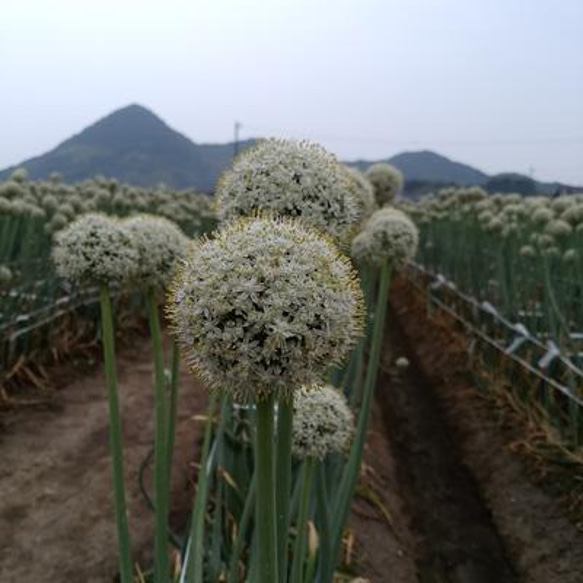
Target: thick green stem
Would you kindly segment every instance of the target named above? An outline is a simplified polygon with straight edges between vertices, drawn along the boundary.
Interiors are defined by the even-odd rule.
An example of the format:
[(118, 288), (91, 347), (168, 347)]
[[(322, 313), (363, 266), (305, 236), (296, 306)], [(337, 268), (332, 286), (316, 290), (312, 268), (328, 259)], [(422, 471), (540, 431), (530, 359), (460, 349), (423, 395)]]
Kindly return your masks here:
[(362, 270), (361, 275), (362, 286), (365, 304), (365, 336), (361, 338), (354, 352), (352, 359), (354, 363), (352, 375), (348, 380), (348, 384), (345, 388), (351, 407), (354, 408), (358, 406), (361, 398), (363, 365), (364, 363), (364, 358), (368, 345), (368, 341), (370, 329), (370, 315), (372, 307), (374, 276), (371, 272), (371, 268), (367, 267)]
[(175, 440), (176, 422), (178, 401), (180, 353), (178, 345), (174, 341), (172, 350), (171, 371), (170, 388), (168, 412), (168, 425), (167, 448), (166, 456), (168, 465), (168, 481), (169, 491), (171, 491), (172, 475), (173, 456)]
[(202, 449), (197, 489), (191, 520), (189, 538), (190, 546), (186, 561), (186, 583), (204, 583), (204, 522), (208, 491), (208, 473), (207, 468), (212, 435), (213, 417), (216, 407), (217, 397), (213, 393), (209, 404)]
[(150, 287), (146, 293), (146, 297), (152, 342), (155, 378), (155, 440), (154, 465), (155, 509), (155, 583), (167, 583), (169, 576), (168, 541), (168, 499), (169, 495), (168, 480), (168, 463), (166, 457), (167, 439), (166, 420), (166, 403), (164, 369), (164, 357), (158, 307), (154, 290)]
[(257, 478), (256, 473), (254, 473), (249, 486), (242, 515), (238, 527), (237, 537), (235, 541), (233, 550), (229, 560), (229, 583), (239, 583), (239, 561), (245, 545), (246, 535), (252, 516), (253, 509), (255, 504)]
[(257, 480), (256, 525), (257, 530), (258, 574), (258, 583), (275, 583), (278, 579), (277, 556), (277, 539), (275, 483), (274, 437), (274, 400), (272, 396), (257, 404), (256, 444)]
[(293, 403), (291, 399), (280, 399), (278, 403), (278, 413), (277, 432), (276, 487), (278, 550), (279, 583), (286, 583), (287, 579), (288, 557), (288, 540), (291, 487), (292, 461), (291, 455), (292, 445)]
[(310, 503), (310, 497), (312, 486), (312, 479), (316, 461), (312, 458), (307, 458), (304, 462), (303, 466), (301, 504), (297, 524), (297, 532), (294, 547), (294, 552), (291, 577), (291, 583), (302, 583), (304, 570), (304, 558), (306, 546), (306, 541), (308, 536), (307, 529), (307, 525)]
[(330, 512), (328, 494), (326, 483), (326, 468), (324, 463), (318, 464), (316, 477), (317, 507), (317, 518), (319, 525), (319, 573), (325, 573), (330, 560), (330, 540), (331, 536), (330, 525)]
[(374, 322), (373, 333), (362, 402), (356, 432), (349, 459), (345, 468), (339, 490), (334, 516), (332, 532), (332, 548), (331, 561), (323, 583), (331, 580), (334, 568), (339, 556), (344, 525), (349, 515), (351, 502), (358, 478), (370, 417), (380, 362), (383, 341), (391, 273), (390, 265), (387, 261), (381, 268)]
[(110, 443), (112, 458), (116, 521), (118, 537), (120, 575), (121, 583), (132, 583), (133, 575), (130, 535), (127, 516), (125, 493), (121, 425), (118, 400), (113, 315), (109, 290), (107, 284), (101, 284), (100, 289), (100, 298), (102, 322), (102, 338), (109, 408)]

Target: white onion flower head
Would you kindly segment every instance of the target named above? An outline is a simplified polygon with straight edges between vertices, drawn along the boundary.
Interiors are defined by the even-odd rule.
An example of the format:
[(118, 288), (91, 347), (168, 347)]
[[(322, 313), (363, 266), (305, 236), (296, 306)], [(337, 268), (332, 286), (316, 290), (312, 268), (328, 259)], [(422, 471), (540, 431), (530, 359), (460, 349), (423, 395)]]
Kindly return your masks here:
[(536, 251), (534, 247), (530, 245), (524, 245), (520, 248), (519, 253), (520, 257), (525, 258), (533, 258), (537, 255)]
[(544, 225), (549, 222), (552, 221), (555, 215), (551, 209), (544, 207), (540, 207), (535, 210), (531, 216), (533, 222), (538, 225)]
[(583, 223), (583, 204), (575, 204), (566, 209), (562, 214), (560, 218), (564, 220), (573, 226)]
[(351, 190), (360, 208), (361, 220), (367, 219), (377, 208), (373, 185), (362, 172), (355, 168), (348, 166), (343, 166), (343, 168), (347, 174), (351, 186)]
[(487, 232), (494, 234), (501, 234), (504, 230), (505, 224), (503, 220), (499, 217), (494, 217), (484, 227)]
[(544, 249), (543, 251), (543, 255), (548, 259), (559, 259), (562, 257), (561, 252), (558, 248), (554, 246), (550, 246), (550, 247)]
[(556, 238), (561, 238), (569, 236), (573, 230), (569, 223), (561, 219), (556, 219), (551, 221), (546, 225), (545, 232), (552, 236)]
[(377, 203), (381, 206), (393, 203), (403, 187), (404, 181), (402, 173), (395, 167), (386, 163), (377, 163), (370, 166), (365, 173), (366, 176), (373, 186)]
[(311, 458), (323, 461), (328, 455), (335, 453), (344, 454), (348, 452), (354, 433), (354, 421), (353, 414), (343, 394), (334, 387), (328, 385), (303, 388), (294, 395), (294, 411), (292, 433), (292, 454), (297, 458), (302, 459)]
[(160, 289), (166, 288), (174, 276), (178, 263), (183, 260), (189, 244), (189, 240), (175, 223), (165, 218), (145, 214), (131, 217), (122, 221), (123, 226), (128, 230), (133, 238), (140, 257), (135, 276), (136, 280), (148, 286)]
[(409, 360), (404, 356), (401, 356), (396, 359), (395, 364), (398, 370), (403, 371), (409, 368), (410, 364)]
[(568, 249), (567, 249), (563, 255), (563, 262), (567, 264), (571, 264), (576, 263), (578, 262), (580, 258), (580, 254), (579, 253), (576, 249), (570, 248)]
[(4, 265), (0, 265), (0, 286), (7, 285), (12, 281), (12, 277), (13, 277), (12, 271), (8, 266)]
[(217, 212), (220, 220), (228, 221), (245, 216), (252, 216), (262, 211), (281, 216), (300, 217), (313, 227), (325, 233), (341, 244), (348, 242), (360, 218), (359, 206), (351, 190), (351, 184), (342, 166), (333, 155), (320, 146), (311, 142), (269, 139), (263, 141), (239, 155), (230, 170), (226, 171), (219, 180), (216, 191)]
[(352, 257), (359, 263), (367, 263), (377, 265), (389, 259), (396, 267), (413, 259), (417, 251), (419, 240), (418, 229), (406, 214), (396, 209), (385, 208), (375, 212), (367, 222), (362, 232), (353, 239), (351, 250)]
[(168, 315), (191, 368), (212, 388), (231, 394), (236, 400), (247, 402), (260, 400), (270, 395), (288, 398), (301, 386), (320, 383), (330, 364), (341, 362), (353, 347), (363, 328), (363, 297), (354, 271), (348, 259), (340, 254), (334, 244), (301, 222), (283, 218), (262, 217), (229, 223), (219, 230), (213, 239), (194, 242), (174, 282), (169, 296)]
[(122, 226), (120, 221), (99, 213), (90, 213), (81, 216), (55, 235), (55, 244), (53, 248), (53, 259), (58, 273), (61, 277), (74, 281), (96, 281), (102, 283), (126, 280), (134, 275), (139, 261), (139, 256), (132, 237), (128, 231)]

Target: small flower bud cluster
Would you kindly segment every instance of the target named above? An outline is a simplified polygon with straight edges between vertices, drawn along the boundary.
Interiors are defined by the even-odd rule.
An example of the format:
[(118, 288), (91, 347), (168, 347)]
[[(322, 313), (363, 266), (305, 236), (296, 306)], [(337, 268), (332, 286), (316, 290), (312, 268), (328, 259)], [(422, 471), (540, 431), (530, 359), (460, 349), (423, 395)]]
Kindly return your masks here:
[(411, 260), (416, 254), (419, 242), (418, 229), (405, 213), (397, 209), (385, 208), (374, 213), (367, 222), (363, 230), (353, 239), (351, 251), (352, 256), (358, 263), (373, 264), (377, 265), (385, 261), (389, 261), (398, 266)]
[(370, 166), (365, 173), (366, 176), (373, 186), (376, 199), (379, 206), (391, 205), (396, 199), (403, 187), (404, 181), (402, 173), (395, 167), (386, 163), (377, 163)]
[(292, 438), (292, 452), (295, 457), (300, 459), (313, 458), (319, 460), (323, 460), (332, 453), (347, 454), (354, 432), (354, 421), (353, 414), (343, 394), (335, 388), (328, 385), (305, 388), (295, 393)]

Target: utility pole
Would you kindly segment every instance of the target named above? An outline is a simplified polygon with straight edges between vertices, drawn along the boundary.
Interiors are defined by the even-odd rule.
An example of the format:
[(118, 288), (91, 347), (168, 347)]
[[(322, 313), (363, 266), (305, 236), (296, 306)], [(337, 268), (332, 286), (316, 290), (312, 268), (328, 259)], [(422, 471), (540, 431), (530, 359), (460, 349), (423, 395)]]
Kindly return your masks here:
[(239, 132), (242, 127), (242, 125), (240, 122), (236, 121), (234, 125), (234, 156), (235, 158), (238, 154), (239, 150)]

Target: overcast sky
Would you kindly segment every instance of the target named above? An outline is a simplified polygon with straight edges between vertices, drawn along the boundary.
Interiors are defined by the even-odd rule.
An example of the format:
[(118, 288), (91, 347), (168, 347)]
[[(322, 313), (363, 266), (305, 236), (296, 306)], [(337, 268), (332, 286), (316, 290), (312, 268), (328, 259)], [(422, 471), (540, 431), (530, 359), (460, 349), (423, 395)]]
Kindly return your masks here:
[(242, 137), (273, 135), (316, 139), (344, 159), (383, 158), (404, 150), (431, 149), (489, 172), (511, 171), (533, 172), (536, 179), (583, 183), (583, 0), (30, 0), (0, 0), (0, 169), (46, 151), (100, 117), (129, 103), (142, 103), (196, 142), (231, 141), (235, 119), (243, 123)]

